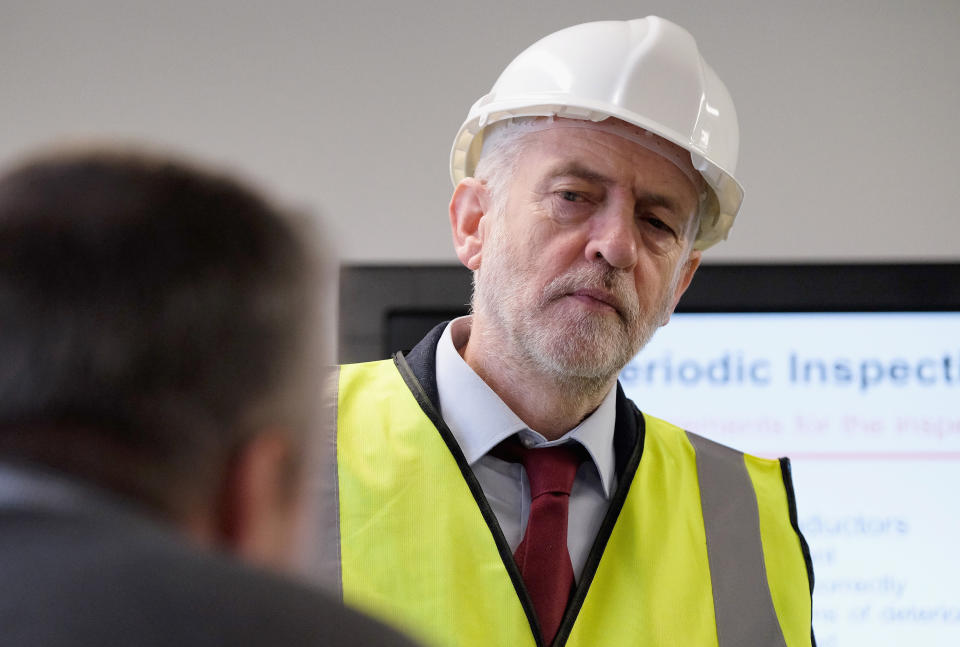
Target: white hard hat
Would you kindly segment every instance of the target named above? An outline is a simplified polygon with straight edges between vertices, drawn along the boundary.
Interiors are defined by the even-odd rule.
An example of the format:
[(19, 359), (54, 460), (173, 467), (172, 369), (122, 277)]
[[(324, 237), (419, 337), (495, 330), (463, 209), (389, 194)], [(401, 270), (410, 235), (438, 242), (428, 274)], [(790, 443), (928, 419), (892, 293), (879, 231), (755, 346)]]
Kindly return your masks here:
[(475, 102), (455, 139), (451, 155), (451, 177), (454, 183), (472, 175), (480, 156), (485, 128), (496, 122), (517, 117), (552, 116), (597, 122), (613, 117), (645, 129), (689, 151), (693, 165), (716, 195), (715, 207), (703, 213), (695, 247), (702, 250), (725, 239), (743, 200), (743, 189), (734, 177), (739, 145), (739, 127), (733, 102), (724, 84), (703, 59), (692, 36), (681, 27), (654, 15), (643, 19), (594, 22), (573, 26), (546, 36), (518, 55), (502, 73), (489, 93)]

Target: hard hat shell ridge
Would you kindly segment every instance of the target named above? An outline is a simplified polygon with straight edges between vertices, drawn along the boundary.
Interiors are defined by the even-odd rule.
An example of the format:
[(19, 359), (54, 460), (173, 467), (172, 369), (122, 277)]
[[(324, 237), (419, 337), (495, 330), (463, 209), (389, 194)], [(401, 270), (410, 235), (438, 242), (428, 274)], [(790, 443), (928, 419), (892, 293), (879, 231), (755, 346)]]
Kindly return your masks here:
[(475, 102), (455, 139), (451, 155), (451, 177), (454, 184), (473, 174), (480, 156), (485, 129), (495, 122), (520, 117), (552, 116), (598, 122), (612, 117), (640, 127), (689, 151), (693, 165), (714, 193), (713, 208), (703, 212), (696, 247), (703, 250), (726, 237), (743, 200), (743, 189), (734, 177), (739, 148), (739, 127), (733, 102), (723, 82), (703, 59), (691, 34), (676, 24), (655, 16), (627, 21), (600, 21), (573, 26), (546, 36), (518, 55), (502, 72), (490, 92)]

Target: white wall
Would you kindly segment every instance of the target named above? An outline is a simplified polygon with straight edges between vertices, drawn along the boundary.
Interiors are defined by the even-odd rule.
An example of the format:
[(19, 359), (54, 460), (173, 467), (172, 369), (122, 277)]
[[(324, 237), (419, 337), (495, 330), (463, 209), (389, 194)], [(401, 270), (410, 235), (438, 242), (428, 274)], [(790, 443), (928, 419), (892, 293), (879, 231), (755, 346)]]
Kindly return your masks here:
[(450, 142), (472, 102), (487, 91), (507, 61), (537, 38), (564, 26), (590, 20), (659, 14), (687, 27), (731, 91), (738, 106), (742, 134), (740, 176), (748, 198), (729, 242), (708, 253), (711, 260), (958, 260), (960, 184), (955, 178), (960, 146), (960, 2), (953, 0), (809, 2), (723, 0), (695, 2), (607, 0), (601, 4), (572, 0), (529, 1), (301, 2), (171, 2), (4, 0), (0, 6), (0, 159), (8, 159), (29, 147), (67, 136), (106, 135), (155, 141), (233, 165), (267, 182), (281, 197), (321, 213), (339, 238), (341, 255), (349, 262), (453, 262), (445, 216), (450, 190), (446, 164)]

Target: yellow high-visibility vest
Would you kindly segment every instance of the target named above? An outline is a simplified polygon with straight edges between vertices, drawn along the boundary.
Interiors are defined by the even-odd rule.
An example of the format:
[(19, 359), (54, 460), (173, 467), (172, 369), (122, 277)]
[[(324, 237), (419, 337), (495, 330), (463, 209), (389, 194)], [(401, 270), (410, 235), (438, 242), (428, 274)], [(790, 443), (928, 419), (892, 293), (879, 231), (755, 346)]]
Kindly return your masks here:
[[(642, 440), (611, 501), (611, 511), (587, 562), (554, 645), (586, 646), (795, 647), (811, 645), (811, 605), (807, 550), (796, 527), (788, 463), (745, 455), (646, 415), (640, 422)], [(529, 598), (492, 511), (456, 443), (402, 359), (343, 366), (335, 378), (335, 464), (328, 470), (325, 497), (331, 517), (325, 525), (328, 576), (338, 584), (345, 601), (392, 624), (432, 647), (532, 647), (542, 645)]]

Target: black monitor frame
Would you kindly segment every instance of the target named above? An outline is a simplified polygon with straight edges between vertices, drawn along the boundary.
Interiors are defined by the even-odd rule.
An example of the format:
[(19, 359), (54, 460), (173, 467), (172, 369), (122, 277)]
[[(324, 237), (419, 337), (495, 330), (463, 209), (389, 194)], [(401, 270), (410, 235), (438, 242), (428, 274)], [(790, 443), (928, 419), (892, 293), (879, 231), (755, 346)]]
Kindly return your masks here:
[[(701, 267), (677, 308), (677, 312), (826, 312), (960, 311), (960, 263), (903, 264), (887, 263), (834, 264), (809, 263), (805, 264), (708, 264)], [(406, 350), (436, 323), (467, 313), (471, 290), (471, 273), (460, 265), (348, 265), (340, 269), (339, 358), (342, 363), (386, 358), (395, 350)]]

